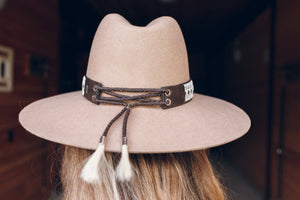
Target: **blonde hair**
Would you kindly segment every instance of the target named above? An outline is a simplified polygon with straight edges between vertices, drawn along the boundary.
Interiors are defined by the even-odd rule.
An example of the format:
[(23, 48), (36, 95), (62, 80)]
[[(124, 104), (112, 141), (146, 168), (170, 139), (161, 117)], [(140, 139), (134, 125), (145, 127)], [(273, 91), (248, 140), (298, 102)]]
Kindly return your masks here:
[(115, 180), (113, 170), (116, 166), (120, 157), (119, 153), (106, 153), (107, 165), (101, 168), (99, 172), (102, 178), (102, 183), (96, 184), (89, 184), (84, 182), (80, 177), (80, 173), (85, 160), (91, 153), (91, 151), (73, 147), (66, 146), (64, 150), (61, 173), (61, 178), (64, 192), (63, 197), (64, 200), (110, 200), (114, 199), (131, 200), (201, 200), (225, 200), (225, 196), (222, 188), (214, 173), (211, 165), (204, 150), (181, 153), (149, 154), (130, 154), (130, 158), (134, 171), (134, 175), (131, 181), (127, 183), (119, 182)]

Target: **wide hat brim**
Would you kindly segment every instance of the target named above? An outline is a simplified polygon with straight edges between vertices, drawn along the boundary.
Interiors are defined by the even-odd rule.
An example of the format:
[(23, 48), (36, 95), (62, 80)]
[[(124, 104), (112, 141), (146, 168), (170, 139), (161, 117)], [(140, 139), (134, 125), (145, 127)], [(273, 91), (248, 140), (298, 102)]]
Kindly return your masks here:
[[(190, 151), (204, 149), (224, 144), (232, 141), (244, 135), (248, 130), (250, 126), (250, 120), (247, 114), (242, 110), (236, 106), (223, 100), (199, 94), (194, 94), (194, 98), (189, 102), (183, 105), (173, 108), (163, 110), (160, 106), (142, 107), (137, 107), (132, 110), (128, 122), (127, 133), (129, 153), (161, 153)], [(29, 105), (22, 110), (19, 115), (19, 121), (26, 130), (41, 138), (66, 145), (89, 149), (96, 149), (100, 138), (108, 122), (123, 108), (120, 106), (103, 104), (97, 105), (88, 101), (81, 95), (81, 91), (76, 91), (39, 100)], [(111, 128), (106, 139), (106, 151), (113, 152), (121, 152), (122, 140), (122, 116)]]

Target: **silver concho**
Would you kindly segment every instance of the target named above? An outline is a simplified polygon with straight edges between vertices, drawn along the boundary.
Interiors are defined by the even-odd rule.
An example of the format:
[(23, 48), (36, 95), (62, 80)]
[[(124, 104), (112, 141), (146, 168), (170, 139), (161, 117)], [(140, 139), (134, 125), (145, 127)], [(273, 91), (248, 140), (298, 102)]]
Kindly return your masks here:
[(185, 102), (186, 102), (192, 99), (193, 97), (194, 88), (192, 80), (190, 81), (189, 82), (184, 84), (185, 94)]
[(85, 89), (86, 77), (84, 76), (83, 75), (82, 84), (82, 94), (84, 97)]

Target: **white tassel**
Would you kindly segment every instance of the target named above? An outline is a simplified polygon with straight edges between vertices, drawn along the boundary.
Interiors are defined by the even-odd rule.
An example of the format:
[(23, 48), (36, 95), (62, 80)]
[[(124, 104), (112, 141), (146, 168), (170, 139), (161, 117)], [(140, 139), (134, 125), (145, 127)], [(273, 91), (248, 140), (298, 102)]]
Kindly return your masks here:
[(122, 147), (122, 153), (120, 161), (117, 167), (116, 166), (115, 174), (116, 172), (116, 177), (119, 181), (123, 182), (125, 181), (129, 181), (131, 178), (133, 173), (132, 170), (129, 158), (128, 147), (126, 144), (123, 144)]
[(99, 166), (101, 161), (105, 155), (104, 154), (105, 146), (103, 142), (99, 143), (97, 148), (95, 152), (91, 155), (83, 168), (81, 172), (81, 177), (85, 182), (90, 183), (95, 183), (99, 182)]

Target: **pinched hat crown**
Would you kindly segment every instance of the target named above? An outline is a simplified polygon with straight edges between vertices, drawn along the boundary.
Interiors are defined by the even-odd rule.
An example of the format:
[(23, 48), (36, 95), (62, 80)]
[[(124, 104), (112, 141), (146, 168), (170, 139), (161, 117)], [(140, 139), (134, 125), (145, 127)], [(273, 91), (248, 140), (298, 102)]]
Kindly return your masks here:
[(170, 85), (174, 85), (188, 81), (190, 79), (189, 74), (188, 61), (185, 43), (180, 27), (174, 19), (170, 17), (161, 17), (153, 21), (144, 27), (134, 26), (121, 16), (117, 14), (110, 14), (105, 17), (100, 24), (94, 38), (92, 46), (86, 75), (90, 78), (109, 86), (137, 87), (160, 87)]

